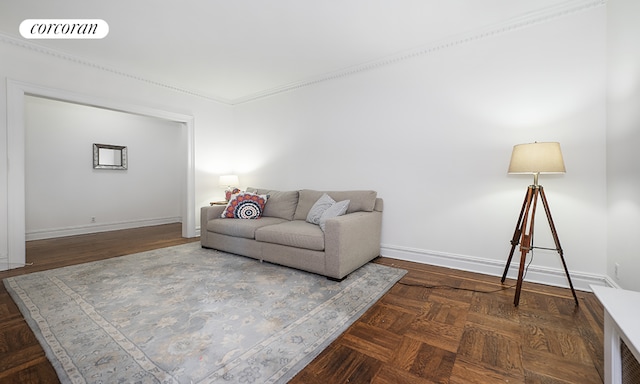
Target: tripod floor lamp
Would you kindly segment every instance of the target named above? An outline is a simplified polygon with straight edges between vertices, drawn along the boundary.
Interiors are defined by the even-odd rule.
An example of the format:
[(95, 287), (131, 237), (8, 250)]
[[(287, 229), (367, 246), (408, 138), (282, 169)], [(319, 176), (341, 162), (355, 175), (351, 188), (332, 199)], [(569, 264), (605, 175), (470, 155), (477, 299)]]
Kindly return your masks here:
[[(554, 142), (533, 143), (514, 145), (508, 173), (513, 174), (533, 174), (534, 180), (533, 184), (528, 187), (511, 242), (511, 248), (501, 281), (505, 281), (516, 247), (520, 244), (520, 261), (514, 301), (514, 306), (518, 306), (523, 282), (526, 259), (527, 254), (534, 248), (556, 250), (559, 255), (576, 304), (579, 305), (575, 290), (572, 283), (554, 223), (551, 214), (543, 186), (538, 184), (538, 177), (540, 173), (565, 173), (565, 168), (559, 142)], [(534, 227), (538, 196), (541, 199), (555, 244), (555, 248), (534, 247)]]

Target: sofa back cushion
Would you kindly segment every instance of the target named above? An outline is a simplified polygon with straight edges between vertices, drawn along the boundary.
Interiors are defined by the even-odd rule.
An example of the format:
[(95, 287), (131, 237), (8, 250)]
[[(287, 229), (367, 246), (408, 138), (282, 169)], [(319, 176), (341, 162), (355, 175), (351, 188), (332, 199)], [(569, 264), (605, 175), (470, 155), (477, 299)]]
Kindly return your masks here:
[(282, 191), (254, 188), (251, 187), (246, 189), (247, 191), (261, 195), (269, 195), (269, 197), (263, 211), (262, 216), (265, 217), (275, 217), (288, 220), (292, 220), (296, 211), (296, 207), (298, 203), (298, 191)]
[(318, 199), (325, 193), (326, 193), (337, 202), (345, 200), (351, 200), (346, 214), (361, 211), (372, 212), (376, 203), (377, 192), (369, 190), (337, 191), (320, 191), (303, 189), (299, 191), (298, 205), (295, 211), (294, 220), (306, 220), (308, 214), (311, 208)]

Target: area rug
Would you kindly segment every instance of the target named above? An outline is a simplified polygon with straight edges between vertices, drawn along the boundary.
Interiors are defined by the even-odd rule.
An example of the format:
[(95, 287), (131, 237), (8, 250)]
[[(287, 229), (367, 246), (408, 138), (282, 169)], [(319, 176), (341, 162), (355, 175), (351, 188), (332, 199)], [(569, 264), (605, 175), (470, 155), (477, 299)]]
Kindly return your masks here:
[(341, 282), (330, 281), (324, 277), (243, 257), (201, 248), (198, 242), (5, 279), (4, 283), (40, 342), (62, 383), (284, 383), (292, 378), (379, 299), (406, 271), (371, 263), (357, 270)]

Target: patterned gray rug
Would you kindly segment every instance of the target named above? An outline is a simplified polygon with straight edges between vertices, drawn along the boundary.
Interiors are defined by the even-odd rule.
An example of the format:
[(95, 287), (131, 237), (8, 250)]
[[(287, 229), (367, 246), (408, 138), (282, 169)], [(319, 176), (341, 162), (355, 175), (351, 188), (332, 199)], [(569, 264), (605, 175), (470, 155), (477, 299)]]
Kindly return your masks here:
[(238, 256), (202, 249), (199, 243), (189, 244), (5, 279), (5, 285), (39, 340), (63, 383), (283, 383), (289, 380), (315, 357), (385, 293), (407, 271), (369, 263), (338, 284), (323, 277)]

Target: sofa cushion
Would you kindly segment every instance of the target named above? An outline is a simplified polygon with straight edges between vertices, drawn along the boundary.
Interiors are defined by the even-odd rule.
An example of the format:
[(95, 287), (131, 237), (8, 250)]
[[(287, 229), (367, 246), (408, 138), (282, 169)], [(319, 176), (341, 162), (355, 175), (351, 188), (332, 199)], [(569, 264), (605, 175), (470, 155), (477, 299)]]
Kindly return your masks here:
[(288, 220), (293, 220), (294, 215), (298, 201), (298, 191), (282, 191), (263, 189), (258, 189), (251, 187), (246, 189), (247, 191), (263, 195), (268, 195), (269, 197), (263, 212), (263, 216), (268, 217), (276, 217)]
[(255, 233), (255, 239), (260, 241), (294, 247), (320, 251), (324, 250), (324, 234), (318, 225), (312, 224), (302, 220), (294, 220), (279, 224), (267, 226), (257, 229)]
[(255, 239), (255, 232), (258, 228), (281, 223), (286, 222), (286, 220), (278, 218), (263, 217), (256, 220), (230, 219), (219, 219), (209, 220), (206, 228), (208, 231), (231, 236), (251, 239)]
[[(328, 191), (326, 192), (330, 197), (336, 201), (350, 200), (349, 206), (346, 214), (361, 211), (369, 212), (373, 211), (376, 202), (377, 192), (369, 190), (354, 190), (352, 191)], [(307, 189), (299, 191), (299, 196), (298, 203), (293, 220), (305, 220), (312, 206), (325, 192)]]
[(246, 192), (241, 192), (232, 196), (221, 215), (222, 218), (253, 219), (261, 218), (268, 196), (266, 195), (262, 195)]

